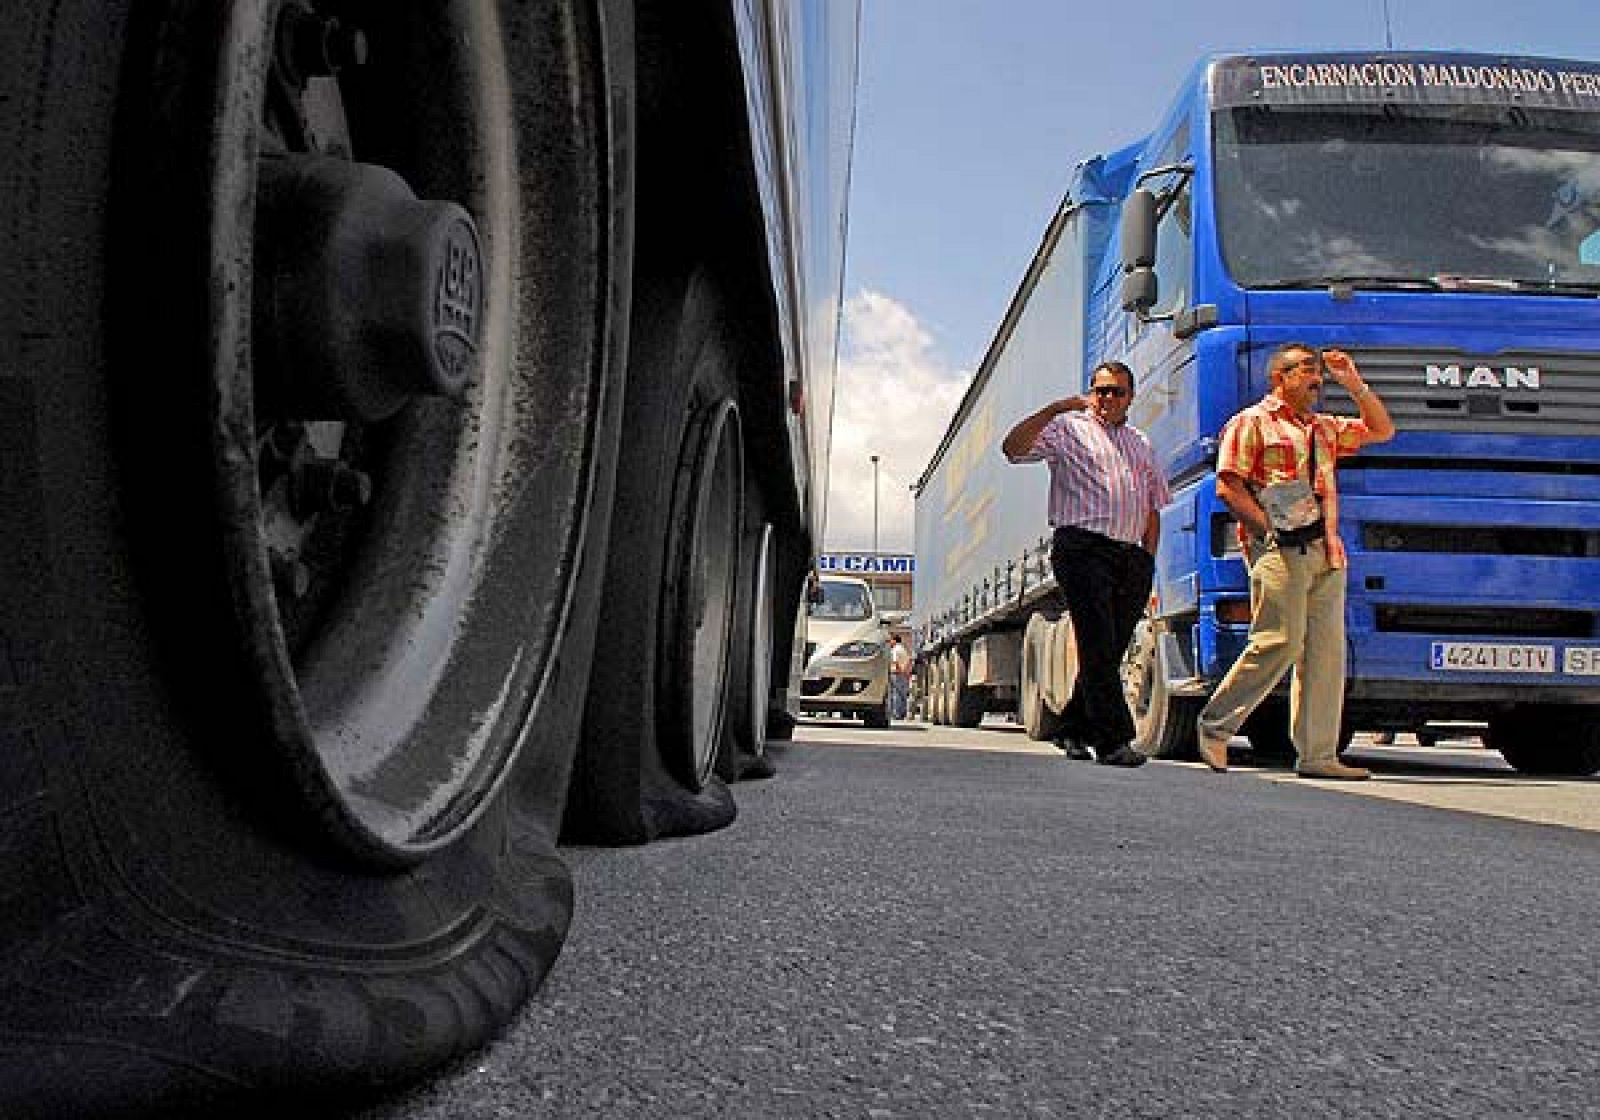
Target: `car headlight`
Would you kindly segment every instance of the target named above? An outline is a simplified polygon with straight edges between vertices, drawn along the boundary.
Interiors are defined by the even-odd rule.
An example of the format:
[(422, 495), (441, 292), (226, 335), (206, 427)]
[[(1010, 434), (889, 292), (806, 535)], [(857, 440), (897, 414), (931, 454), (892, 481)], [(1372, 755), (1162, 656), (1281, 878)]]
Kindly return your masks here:
[(848, 642), (841, 645), (834, 650), (832, 656), (843, 659), (868, 659), (876, 657), (882, 653), (884, 648), (882, 643), (862, 640)]

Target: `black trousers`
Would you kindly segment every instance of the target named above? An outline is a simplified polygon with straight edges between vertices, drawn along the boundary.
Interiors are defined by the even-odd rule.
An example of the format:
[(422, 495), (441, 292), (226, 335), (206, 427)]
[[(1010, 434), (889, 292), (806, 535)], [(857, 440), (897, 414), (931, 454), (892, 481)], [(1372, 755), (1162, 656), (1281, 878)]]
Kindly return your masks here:
[(1124, 697), (1120, 673), (1121, 662), (1135, 628), (1146, 607), (1153, 579), (1154, 559), (1142, 546), (1127, 544), (1085, 529), (1065, 527), (1054, 530), (1051, 557), (1052, 569), (1074, 627), (1079, 663), (1075, 689), (1064, 715), (1064, 734), (1100, 749), (1114, 749), (1133, 740), (1135, 728)]

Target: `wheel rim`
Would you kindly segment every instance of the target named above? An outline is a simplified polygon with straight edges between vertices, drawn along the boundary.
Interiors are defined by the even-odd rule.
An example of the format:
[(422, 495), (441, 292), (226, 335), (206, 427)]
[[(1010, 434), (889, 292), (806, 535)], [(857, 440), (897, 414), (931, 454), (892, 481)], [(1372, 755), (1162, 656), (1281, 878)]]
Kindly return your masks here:
[(1122, 662), (1121, 671), (1124, 694), (1135, 722), (1143, 732), (1150, 719), (1153, 696), (1152, 686), (1155, 673), (1155, 641), (1153, 632), (1147, 621), (1141, 621), (1136, 626), (1132, 640)]
[(727, 399), (703, 410), (689, 428), (672, 522), (687, 529), (669, 565), (666, 595), (670, 614), (663, 632), (663, 726), (670, 729), (664, 746), (670, 768), (692, 789), (704, 788), (715, 767), (723, 732), (731, 666), (731, 648), (737, 601), (742, 511), (742, 449), (737, 408)]
[(949, 703), (949, 683), (951, 675), (950, 661), (951, 653), (947, 649), (941, 656), (938, 671), (937, 686), (938, 722), (942, 725), (949, 726), (952, 722), (952, 715)]
[[(509, 76), (493, 5), (448, 2), (420, 15), (408, 6), (367, 6), (364, 27), (343, 27), (296, 0), (247, 0), (217, 14), (220, 48), (204, 188), (209, 235), (209, 438), (218, 559), (234, 612), (222, 645), (244, 651), (245, 689), (269, 729), (266, 749), (292, 776), (313, 817), (345, 852), (384, 864), (412, 862), (450, 843), (475, 822), (509, 772), (548, 674), (576, 566), (593, 466), (591, 428), (603, 390), (598, 361), (535, 369), (519, 345), (528, 335), (518, 275), (539, 269), (524, 256), (540, 229), (519, 229)], [(592, 108), (565, 107), (576, 132), (553, 137), (541, 204), (593, 239), (604, 178)], [(538, 306), (558, 329), (593, 329), (595, 278), (576, 276)], [(354, 298), (341, 285), (365, 253), (385, 258)], [(517, 79), (577, 90), (581, 74), (554, 70)], [(292, 302), (313, 287), (338, 307)], [(514, 556), (529, 575), (514, 589), (505, 573)], [(304, 72), (366, 61), (352, 75)], [(359, 346), (363, 331), (385, 337), (378, 351)], [(402, 324), (384, 318), (396, 305), (410, 308)], [(380, 162), (355, 164), (352, 149)]]
[(773, 651), (772, 587), (771, 574), (773, 551), (772, 545), (773, 533), (771, 523), (764, 523), (758, 533), (754, 551), (752, 600), (751, 636), (749, 658), (747, 721), (747, 745), (751, 753), (760, 758), (765, 752), (767, 699), (771, 686)]
[(1048, 706), (1055, 711), (1064, 712), (1072, 698), (1077, 675), (1077, 648), (1075, 635), (1069, 615), (1063, 614), (1051, 624), (1047, 649), (1050, 662), (1045, 678), (1046, 682), (1045, 694)]
[(1038, 738), (1042, 724), (1042, 696), (1037, 678), (1039, 658), (1039, 627), (1031, 617), (1023, 635), (1020, 691), (1025, 729), (1030, 738)]
[(965, 660), (958, 648), (952, 648), (947, 653), (947, 659), (945, 681), (945, 706), (946, 722), (951, 725), (955, 725), (959, 717), (959, 700), (961, 684), (965, 674)]

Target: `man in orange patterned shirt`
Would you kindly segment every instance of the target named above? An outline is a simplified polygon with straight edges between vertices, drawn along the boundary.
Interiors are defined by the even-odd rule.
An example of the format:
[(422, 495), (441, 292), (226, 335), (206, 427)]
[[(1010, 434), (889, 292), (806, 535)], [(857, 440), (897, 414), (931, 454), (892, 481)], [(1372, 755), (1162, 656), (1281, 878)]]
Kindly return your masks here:
[[(1238, 413), (1224, 429), (1217, 467), (1217, 494), (1235, 515), (1250, 572), (1252, 619), (1248, 643), (1197, 719), (1201, 758), (1216, 772), (1227, 768), (1227, 743), (1291, 667), (1290, 730), (1297, 754), (1297, 772), (1301, 777), (1358, 780), (1370, 777), (1365, 769), (1343, 765), (1337, 756), (1344, 690), (1346, 554), (1339, 536), (1335, 462), (1367, 444), (1390, 440), (1396, 430), (1386, 408), (1345, 352), (1289, 343), (1276, 349), (1267, 362), (1272, 391), (1259, 403)], [(1350, 393), (1360, 409), (1359, 420), (1314, 412), (1326, 376)]]

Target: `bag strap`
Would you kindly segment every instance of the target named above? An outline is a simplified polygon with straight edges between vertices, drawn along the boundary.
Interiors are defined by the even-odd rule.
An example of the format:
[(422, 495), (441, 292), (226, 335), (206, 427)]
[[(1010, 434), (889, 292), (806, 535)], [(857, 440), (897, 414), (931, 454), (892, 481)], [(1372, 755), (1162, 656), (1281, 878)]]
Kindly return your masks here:
[(1315, 489), (1317, 478), (1317, 438), (1318, 424), (1314, 414), (1308, 431), (1309, 449), (1309, 477), (1308, 481), (1313, 495), (1320, 502), (1320, 498)]

